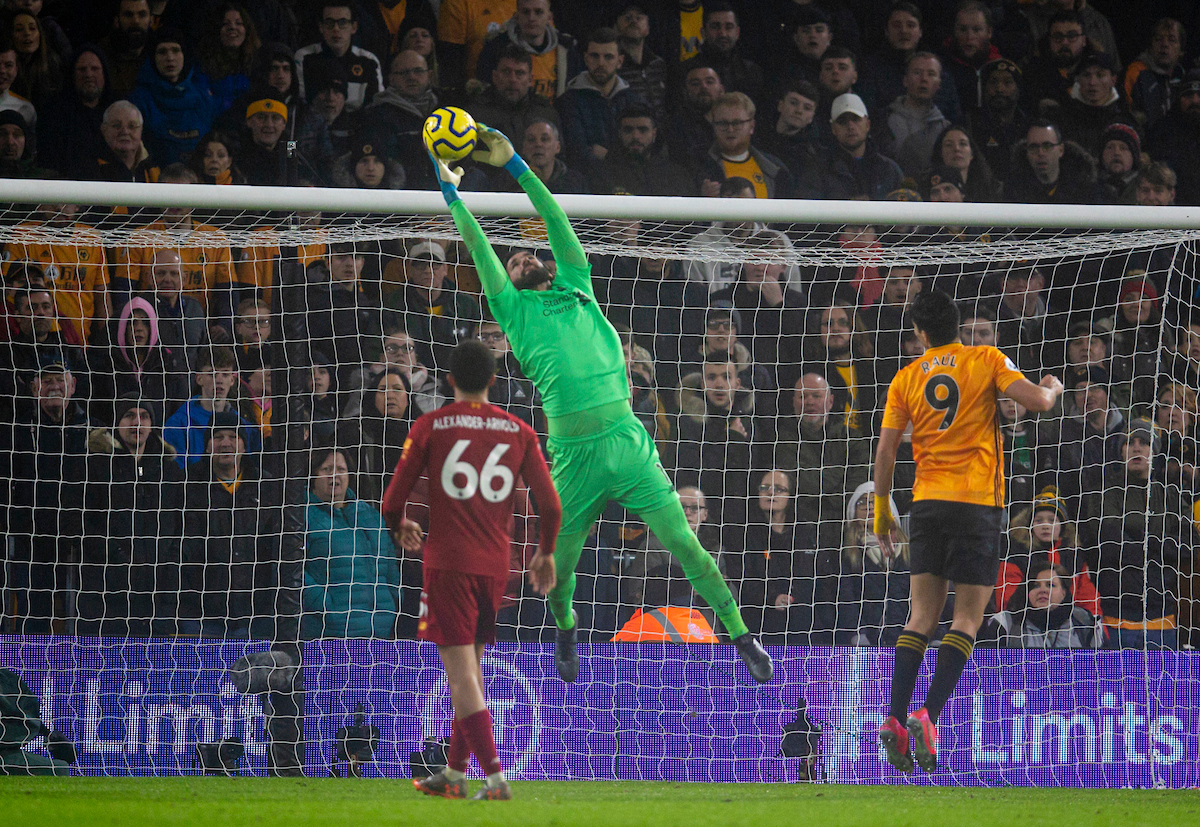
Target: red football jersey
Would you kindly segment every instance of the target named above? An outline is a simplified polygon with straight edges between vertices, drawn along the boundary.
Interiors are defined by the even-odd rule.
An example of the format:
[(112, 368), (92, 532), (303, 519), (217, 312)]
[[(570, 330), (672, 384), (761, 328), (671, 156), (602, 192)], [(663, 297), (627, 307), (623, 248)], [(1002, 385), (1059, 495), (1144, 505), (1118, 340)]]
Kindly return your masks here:
[(382, 511), (392, 528), (397, 528), (403, 515), (404, 505), (422, 472), (429, 475), (429, 530), (424, 549), (424, 564), (429, 567), (507, 578), (510, 566), (510, 529), (514, 516), (513, 500), (519, 478), (525, 481), (539, 504), (542, 548), (552, 551), (559, 523), (550, 512), (559, 512), (558, 500), (535, 432), (527, 424), (491, 404), (471, 402), (457, 402), (419, 418), (411, 428), (399, 462), (382, 503)]

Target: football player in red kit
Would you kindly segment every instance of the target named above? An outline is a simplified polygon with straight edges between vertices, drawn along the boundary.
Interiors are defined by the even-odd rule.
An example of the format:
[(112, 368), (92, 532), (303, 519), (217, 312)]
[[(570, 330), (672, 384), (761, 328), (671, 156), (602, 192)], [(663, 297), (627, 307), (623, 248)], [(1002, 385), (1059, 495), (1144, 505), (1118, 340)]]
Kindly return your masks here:
[(467, 788), (465, 773), (472, 752), (487, 776), (487, 784), (472, 798), (497, 801), (513, 797), (504, 777), (493, 738), (493, 722), (485, 701), (481, 659), (484, 644), (495, 643), (495, 620), (509, 577), (513, 494), (518, 476), (529, 486), (539, 511), (539, 549), (529, 562), (529, 581), (542, 596), (555, 584), (554, 546), (563, 511), (534, 431), (525, 423), (486, 401), (496, 371), (492, 351), (475, 339), (459, 344), (452, 353), (449, 380), (455, 395), (454, 403), (419, 418), (412, 428), (381, 506), (388, 523), (399, 531), (402, 547), (411, 552), (419, 551), (423, 538), (420, 526), (404, 517), (404, 506), (416, 481), (425, 472), (429, 478), (429, 535), (424, 548), (424, 586), (421, 598), (418, 638), (435, 642), (447, 675), (455, 718), (446, 769), (413, 784), (423, 793), (451, 798), (466, 798)]

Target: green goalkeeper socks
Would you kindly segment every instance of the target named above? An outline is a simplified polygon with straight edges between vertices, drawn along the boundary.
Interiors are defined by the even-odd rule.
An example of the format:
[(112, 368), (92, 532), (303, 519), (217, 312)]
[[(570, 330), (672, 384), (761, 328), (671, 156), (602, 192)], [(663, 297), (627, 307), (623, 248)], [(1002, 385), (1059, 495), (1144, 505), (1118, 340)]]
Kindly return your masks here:
[(701, 544), (691, 528), (679, 503), (675, 502), (658, 510), (640, 515), (658, 539), (680, 563), (695, 592), (711, 607), (730, 637), (735, 638), (748, 631), (730, 589), (720, 573), (712, 556)]

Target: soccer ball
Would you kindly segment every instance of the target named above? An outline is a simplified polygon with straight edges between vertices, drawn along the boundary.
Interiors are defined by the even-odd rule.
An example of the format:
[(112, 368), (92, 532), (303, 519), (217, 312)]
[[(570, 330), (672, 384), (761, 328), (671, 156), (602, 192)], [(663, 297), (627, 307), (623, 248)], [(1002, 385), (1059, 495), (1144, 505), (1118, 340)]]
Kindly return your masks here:
[(463, 109), (455, 107), (442, 107), (437, 109), (425, 120), (422, 132), (423, 141), (428, 149), (436, 156), (444, 161), (457, 161), (469, 155), (475, 148), (477, 137), (477, 129), (475, 121), (471, 115)]

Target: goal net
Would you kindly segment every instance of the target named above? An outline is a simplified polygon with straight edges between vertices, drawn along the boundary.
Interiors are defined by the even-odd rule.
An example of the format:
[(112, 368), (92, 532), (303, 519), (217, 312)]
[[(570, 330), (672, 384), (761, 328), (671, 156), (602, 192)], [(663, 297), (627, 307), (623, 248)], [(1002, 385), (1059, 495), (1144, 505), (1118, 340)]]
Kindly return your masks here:
[[(483, 667), (503, 762), (515, 777), (1194, 787), (1198, 776), (1193, 549), (1200, 324), (1194, 315), (1197, 221), (1183, 209), (781, 202), (564, 196), (562, 200), (592, 261), (595, 300), (623, 337), (634, 411), (651, 435), (693, 526), (776, 661), (776, 677), (763, 687), (752, 684), (721, 627), (638, 516), (610, 502), (588, 541), (577, 574), (583, 665), (578, 683), (563, 685), (552, 667), (553, 618), (522, 577), (537, 540), (536, 506), (519, 486), (513, 522), (512, 578)], [(452, 714), (436, 648), (416, 641), (421, 595), (421, 556), (401, 551), (377, 510), (413, 420), (453, 398), (445, 377), (455, 343), (477, 337), (499, 358), (491, 400), (546, 434), (540, 398), (487, 309), (474, 268), (437, 194), (183, 186), (4, 182), (0, 237), (6, 318), (0, 345), (0, 456), (5, 528), (0, 665), (19, 673), (40, 703), (42, 719), (77, 745), (82, 774), (289, 773), (405, 776), (436, 758)], [(996, 345), (1031, 380), (1055, 374), (1068, 388), (1056, 410), (1038, 416), (1002, 400), (996, 427), (1007, 479), (999, 578), (974, 655), (941, 721), (940, 770), (906, 779), (886, 765), (874, 734), (886, 711), (893, 645), (908, 616), (909, 555), (886, 560), (871, 530), (873, 457), (890, 379), (922, 354), (907, 309), (921, 289), (955, 297), (965, 345)], [(522, 196), (465, 194), (497, 250), (528, 249), (550, 259), (544, 227)], [(915, 463), (903, 440), (892, 499), (903, 522), (910, 513)], [(427, 489), (418, 489), (407, 515), (428, 528)], [(920, 670), (916, 698), (929, 686), (934, 653)], [(951, 418), (955, 400), (934, 396)]]

